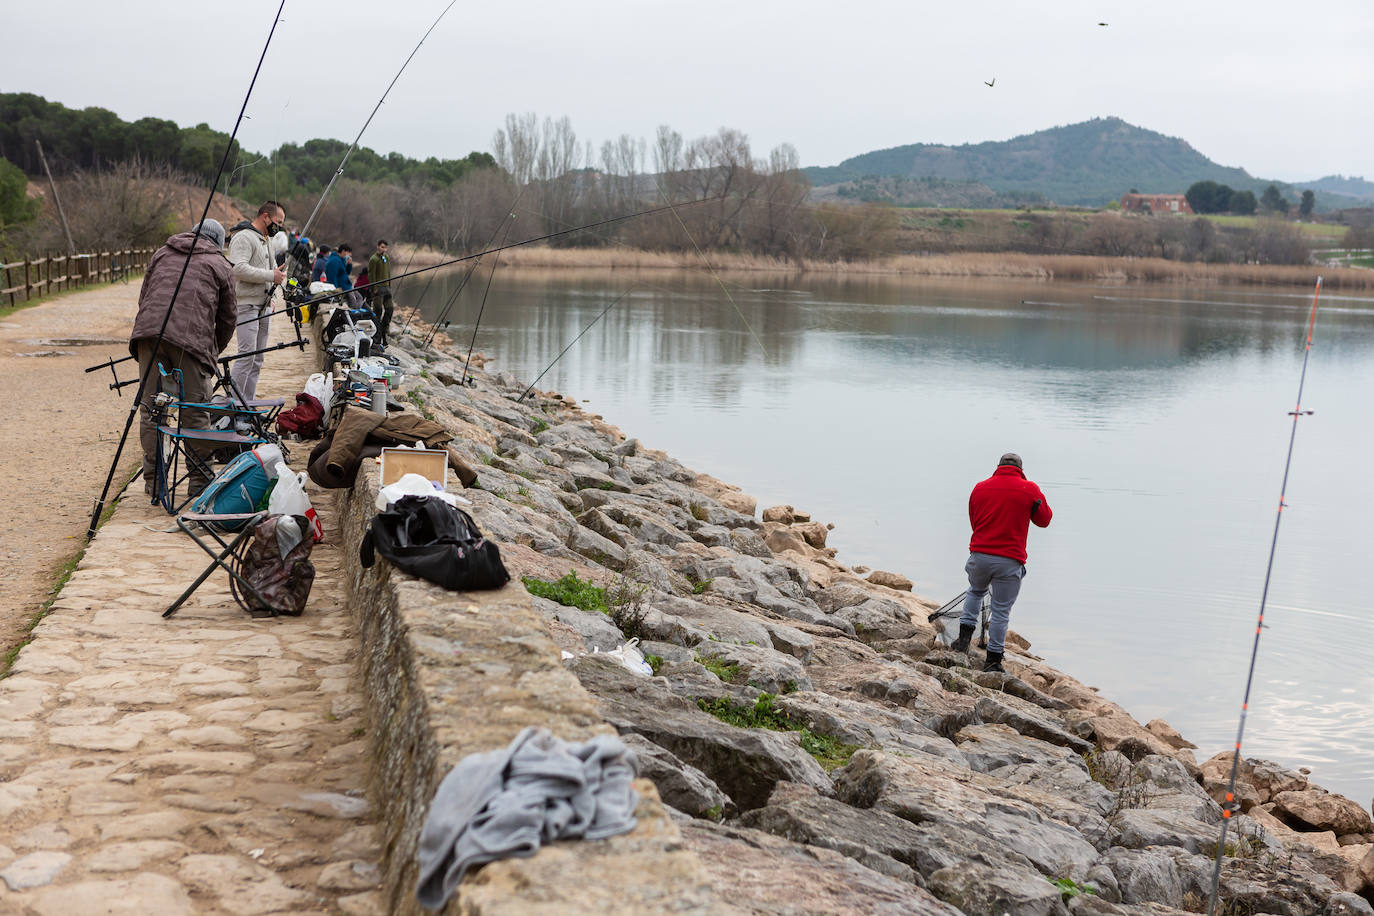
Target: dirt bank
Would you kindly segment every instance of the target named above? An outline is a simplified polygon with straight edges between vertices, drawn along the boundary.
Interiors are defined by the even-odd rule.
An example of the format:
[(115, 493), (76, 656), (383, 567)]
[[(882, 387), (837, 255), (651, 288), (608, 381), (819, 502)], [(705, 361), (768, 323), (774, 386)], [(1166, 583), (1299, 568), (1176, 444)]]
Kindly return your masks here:
[[(0, 658), (26, 635), (26, 627), (47, 598), (60, 568), (80, 551), (94, 502), (104, 482), (130, 405), (130, 396), (120, 397), (108, 389), (109, 372), (85, 374), (86, 366), (127, 354), (127, 337), (137, 305), (139, 280), (75, 292), (0, 318), (0, 387), (7, 403), (0, 415), (0, 434), (6, 446), (0, 452), (0, 520), (0, 566)], [(139, 453), (136, 440), (121, 459), (119, 484), (136, 468)]]

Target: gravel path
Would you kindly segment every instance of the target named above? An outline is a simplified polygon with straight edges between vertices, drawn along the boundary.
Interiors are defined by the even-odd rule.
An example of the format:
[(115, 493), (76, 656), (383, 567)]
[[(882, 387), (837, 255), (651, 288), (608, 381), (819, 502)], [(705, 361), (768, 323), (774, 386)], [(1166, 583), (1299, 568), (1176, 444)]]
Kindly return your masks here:
[[(82, 561), (0, 686), (0, 912), (25, 914), (380, 913), (378, 839), (366, 793), (368, 738), (359, 685), (354, 677), (357, 642), (343, 593), (345, 560), (332, 542), (333, 499), (311, 488), (328, 535), (311, 556), (318, 573), (306, 611), (301, 618), (252, 620), (231, 600), (223, 572), (209, 579), (171, 621), (159, 615), (207, 563), (207, 557), (144, 497), (138, 481), (91, 543)], [(31, 376), (47, 407), (24, 404), (8, 417), (11, 444), (29, 430), (48, 430), (35, 447), (59, 452), (35, 461), (8, 453), (5, 468), (23, 472), (25, 485), (7, 488), (5, 508), (13, 518), (53, 518), (5, 534), (5, 554), (28, 570), (29, 591), (10, 591), (32, 607), (44, 594), (43, 573), (82, 536), (130, 400), (107, 395), (80, 370), (118, 347), (80, 347), (71, 355), (21, 359), (15, 352), (66, 348), (20, 342), (69, 335), (122, 337), (130, 323), (137, 284), (66, 297), (7, 320), (4, 363), (12, 380)], [(261, 386), (265, 395), (291, 396), (302, 388), (312, 357), (290, 349), (269, 355)], [(51, 414), (54, 390), (69, 393), (57, 423)], [(309, 451), (301, 445), (291, 457), (299, 467)]]

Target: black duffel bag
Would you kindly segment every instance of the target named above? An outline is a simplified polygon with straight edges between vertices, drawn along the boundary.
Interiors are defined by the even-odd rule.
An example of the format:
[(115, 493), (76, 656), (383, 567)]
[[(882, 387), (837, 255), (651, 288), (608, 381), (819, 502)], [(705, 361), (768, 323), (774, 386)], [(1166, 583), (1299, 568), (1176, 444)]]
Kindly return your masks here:
[(495, 544), (485, 538), (469, 514), (439, 499), (421, 496), (405, 496), (375, 515), (360, 547), (360, 562), (364, 568), (371, 568), (378, 553), (402, 571), (455, 591), (466, 591), (501, 588), (510, 578)]

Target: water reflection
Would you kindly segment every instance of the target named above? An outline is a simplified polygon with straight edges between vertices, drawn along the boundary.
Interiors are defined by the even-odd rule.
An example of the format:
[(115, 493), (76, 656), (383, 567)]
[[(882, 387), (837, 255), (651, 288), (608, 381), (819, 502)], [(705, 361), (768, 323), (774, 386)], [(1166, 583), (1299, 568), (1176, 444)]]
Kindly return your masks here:
[[(1006, 449), (1018, 450), (1057, 510), (1053, 528), (1032, 535), (1030, 573), (1012, 621), (1038, 652), (1123, 704), (1142, 721), (1163, 715), (1210, 754), (1232, 743), (1290, 427), (1310, 295), (1295, 292), (984, 282), (899, 282), (886, 277), (726, 276), (729, 298), (709, 275), (627, 271), (530, 274), (496, 274), (477, 343), (504, 370), (530, 380), (611, 301), (631, 290), (540, 382), (581, 399), (641, 440), (757, 494), (763, 505), (792, 502), (837, 525), (832, 540), (848, 562), (903, 571), (929, 596), (944, 599), (961, 590), (968, 490)], [(1299, 435), (1246, 744), (1247, 752), (1314, 767), (1317, 779), (1365, 804), (1374, 788), (1362, 759), (1374, 750), (1374, 710), (1368, 705), (1374, 661), (1370, 600), (1348, 577), (1365, 563), (1362, 533), (1374, 515), (1374, 490), (1364, 482), (1374, 439), (1366, 393), (1374, 389), (1374, 300), (1343, 295), (1321, 313), (1305, 401), (1316, 413)], [(485, 283), (473, 282), (453, 307), (453, 334), (466, 344)], [(435, 310), (448, 295), (457, 273), (436, 278), (424, 307)]]

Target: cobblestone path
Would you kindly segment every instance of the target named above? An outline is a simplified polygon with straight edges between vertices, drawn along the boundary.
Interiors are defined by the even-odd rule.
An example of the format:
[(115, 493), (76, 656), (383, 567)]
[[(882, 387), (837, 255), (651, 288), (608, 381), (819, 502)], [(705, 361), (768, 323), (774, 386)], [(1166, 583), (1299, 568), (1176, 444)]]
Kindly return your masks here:
[[(226, 575), (218, 571), (170, 621), (159, 616), (209, 560), (157, 507), (149, 507), (136, 480), (13, 666), (11, 676), (0, 682), (0, 913), (76, 916), (95, 914), (381, 913), (377, 834), (366, 797), (367, 729), (354, 668), (356, 641), (347, 610), (330, 494), (310, 488), (327, 536), (311, 555), (318, 574), (303, 617), (251, 620), (229, 597)], [(259, 391), (291, 400), (311, 370), (312, 356), (289, 350), (269, 354)], [(299, 471), (309, 450), (296, 447), (291, 462)]]

